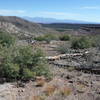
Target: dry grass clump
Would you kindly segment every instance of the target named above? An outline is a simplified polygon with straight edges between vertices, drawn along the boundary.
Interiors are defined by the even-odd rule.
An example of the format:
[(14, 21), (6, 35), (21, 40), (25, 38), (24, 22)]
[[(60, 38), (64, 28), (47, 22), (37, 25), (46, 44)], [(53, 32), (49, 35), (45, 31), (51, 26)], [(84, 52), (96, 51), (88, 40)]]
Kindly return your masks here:
[[(60, 79), (57, 80), (57, 79), (52, 80), (51, 82), (49, 82), (48, 84), (46, 84), (45, 88), (44, 88), (44, 92), (47, 96), (50, 96), (55, 94), (60, 94), (64, 96), (68, 96), (71, 95), (72, 92), (72, 89), (70, 87), (67, 87), (66, 85), (64, 85), (65, 84), (64, 81), (61, 80)], [(62, 81), (62, 82), (61, 82)], [(63, 83), (62, 83), (63, 82)]]
[(33, 96), (32, 100), (43, 100), (45, 99), (41, 96)]
[(64, 96), (68, 96), (72, 94), (72, 89), (66, 86), (65, 86), (60, 89), (60, 93)]
[(85, 85), (83, 84), (77, 84), (76, 87), (78, 93), (84, 93), (86, 90), (87, 89)]
[(47, 84), (45, 87), (43, 92), (48, 96), (52, 95), (55, 91), (56, 90), (56, 86), (55, 85)]
[(40, 87), (44, 86), (45, 82), (46, 84), (46, 79), (43, 77), (37, 77), (36, 80), (36, 86)]

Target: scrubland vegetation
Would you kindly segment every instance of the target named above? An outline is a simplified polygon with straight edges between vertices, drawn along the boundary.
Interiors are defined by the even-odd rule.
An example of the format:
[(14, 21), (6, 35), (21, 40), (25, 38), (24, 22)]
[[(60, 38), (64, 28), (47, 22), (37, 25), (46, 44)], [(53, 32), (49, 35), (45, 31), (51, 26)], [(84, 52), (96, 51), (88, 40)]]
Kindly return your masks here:
[[(1, 79), (3, 77), (7, 79), (7, 81), (18, 80), (28, 80), (35, 77), (36, 76), (44, 75), (44, 76), (48, 77), (50, 73), (49, 72), (48, 65), (45, 59), (44, 60), (44, 55), (42, 51), (39, 49), (34, 49), (30, 46), (16, 46), (15, 42), (15, 38), (10, 35), (9, 35), (5, 33), (0, 33), (0, 75)], [(42, 56), (42, 60), (41, 58)]]
[(58, 40), (65, 41), (69, 41), (70, 39), (70, 35), (64, 34), (46, 34), (44, 35), (38, 36), (34, 38), (35, 40), (40, 41), (45, 41), (49, 43), (49, 42), (53, 40), (57, 40), (58, 42)]
[[(1, 75), (0, 77), (3, 77), (7, 79), (8, 81), (13, 80), (28, 80), (35, 77), (35, 76), (39, 76), (43, 75), (47, 77), (51, 76), (50, 75), (50, 72), (48, 66), (48, 64), (45, 58), (44, 59), (44, 55), (42, 51), (43, 50), (37, 49), (33, 49), (31, 45), (27, 46), (16, 46), (16, 42), (17, 40), (14, 36), (7, 34), (9, 33), (4, 33), (0, 32), (0, 71)], [(57, 47), (57, 51), (61, 53), (70, 53), (70, 49), (85, 49), (93, 47), (93, 46), (98, 47), (100, 48), (99, 37), (97, 36), (93, 37), (87, 36), (83, 36), (75, 37), (77, 36), (72, 37), (68, 35), (64, 34), (60, 35), (52, 34), (44, 34), (46, 35), (39, 36), (35, 38), (34, 39), (38, 41), (46, 41), (48, 43), (53, 40), (62, 41), (69, 41), (69, 42), (61, 46)], [(69, 43), (70, 43), (70, 46), (66, 45)]]
[(24, 20), (21, 18), (14, 16), (0, 16), (0, 100), (84, 100), (100, 100), (100, 25), (76, 24), (66, 24), (61, 23), (49, 24), (38, 24)]
[(72, 41), (72, 45), (71, 45), (73, 49), (83, 49), (92, 47), (93, 44), (92, 43), (91, 39), (88, 37), (85, 36), (78, 38)]

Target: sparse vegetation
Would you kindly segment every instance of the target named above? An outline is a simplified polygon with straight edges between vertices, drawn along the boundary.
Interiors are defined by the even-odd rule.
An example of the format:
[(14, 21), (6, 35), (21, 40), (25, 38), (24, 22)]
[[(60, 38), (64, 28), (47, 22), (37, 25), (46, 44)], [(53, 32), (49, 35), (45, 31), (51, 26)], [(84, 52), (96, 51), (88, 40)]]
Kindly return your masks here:
[(96, 35), (92, 37), (92, 40), (94, 40), (93, 44), (94, 42), (93, 46), (98, 48), (99, 50), (100, 48), (100, 35)]
[(52, 40), (58, 40), (58, 36), (54, 34), (47, 34), (33, 38), (38, 41), (46, 41), (48, 43)]
[(70, 53), (70, 48), (67, 48), (69, 47), (65, 44), (63, 45), (58, 46), (56, 50), (60, 53), (62, 54), (66, 53)]

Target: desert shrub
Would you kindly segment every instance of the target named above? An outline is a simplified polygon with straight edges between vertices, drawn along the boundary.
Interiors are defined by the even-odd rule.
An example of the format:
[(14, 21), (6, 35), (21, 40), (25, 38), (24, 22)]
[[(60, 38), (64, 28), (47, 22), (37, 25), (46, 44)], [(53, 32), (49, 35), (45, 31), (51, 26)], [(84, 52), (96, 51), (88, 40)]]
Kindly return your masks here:
[(61, 53), (62, 54), (70, 52), (69, 51), (69, 49), (67, 47), (63, 46), (61, 47), (60, 45), (57, 49), (57, 51)]
[(33, 78), (35, 75), (35, 73), (28, 68), (24, 68), (23, 71), (22, 75), (22, 79), (26, 79), (27, 80)]
[(71, 88), (67, 87), (63, 87), (60, 91), (60, 92), (63, 96), (67, 96), (71, 95), (72, 91)]
[(8, 63), (8, 62), (1, 65), (3, 66), (1, 70), (0, 68), (0, 72), (3, 77), (8, 77), (9, 79), (13, 78), (11, 79), (16, 79), (19, 75), (19, 65), (11, 63)]
[(40, 36), (33, 38), (38, 41), (44, 41), (45, 40), (44, 36)]
[(39, 49), (37, 49), (33, 51), (32, 47), (29, 46), (19, 47), (14, 46), (16, 47), (11, 46), (13, 47), (7, 48), (6, 47), (4, 51), (6, 51), (2, 53), (5, 53), (0, 56), (3, 60), (0, 64), (0, 69), (1, 77), (4, 77), (8, 79), (9, 80), (13, 79), (22, 80), (28, 80), (35, 77), (36, 76), (42, 75), (48, 77), (50, 74), (48, 67), (48, 65), (45, 59), (44, 60), (43, 52)]
[(51, 40), (58, 40), (58, 36), (54, 34), (44, 34), (46, 35), (42, 35), (34, 38), (35, 40), (40, 41), (45, 41), (49, 43)]
[(93, 46), (99, 48), (100, 50), (100, 35), (96, 35), (92, 37), (92, 41), (94, 41), (93, 44)]
[(15, 38), (8, 33), (0, 32), (0, 44), (3, 46), (7, 46), (8, 47), (14, 44), (15, 40)]
[(66, 53), (70, 53), (71, 52), (70, 49), (70, 45), (66, 43), (67, 44), (59, 45), (56, 49), (57, 51), (62, 54)]
[(56, 87), (54, 85), (48, 84), (47, 85), (44, 89), (44, 93), (48, 96), (53, 95), (56, 89)]
[(63, 34), (59, 36), (59, 39), (62, 41), (69, 41), (70, 40), (70, 36), (66, 34)]
[(77, 39), (76, 39), (72, 41), (72, 48), (77, 49), (83, 49), (88, 48), (92, 46), (92, 43), (90, 39), (86, 37), (82, 37)]

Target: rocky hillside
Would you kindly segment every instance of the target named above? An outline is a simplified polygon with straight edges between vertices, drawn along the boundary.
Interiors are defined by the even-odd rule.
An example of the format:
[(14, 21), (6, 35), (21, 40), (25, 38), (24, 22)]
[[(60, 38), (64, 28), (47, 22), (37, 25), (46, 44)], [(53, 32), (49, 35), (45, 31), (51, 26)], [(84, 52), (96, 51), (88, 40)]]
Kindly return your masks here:
[(42, 27), (41, 25), (36, 23), (30, 22), (21, 18), (14, 16), (0, 16), (0, 30), (3, 31), (10, 33), (12, 33), (18, 36), (19, 37), (29, 37), (40, 34), (49, 33), (54, 33), (55, 32), (56, 34), (56, 31), (55, 31), (51, 29)]
[(54, 29), (57, 31), (62, 32), (68, 34), (68, 33), (71, 34), (75, 34), (73, 35), (80, 34), (78, 35), (83, 34), (91, 34), (89, 35), (96, 34), (100, 34), (100, 24), (82, 24), (72, 23), (74, 24), (70, 23), (54, 23), (50, 24), (40, 24), (44, 27), (46, 27)]

